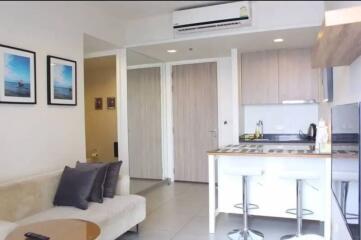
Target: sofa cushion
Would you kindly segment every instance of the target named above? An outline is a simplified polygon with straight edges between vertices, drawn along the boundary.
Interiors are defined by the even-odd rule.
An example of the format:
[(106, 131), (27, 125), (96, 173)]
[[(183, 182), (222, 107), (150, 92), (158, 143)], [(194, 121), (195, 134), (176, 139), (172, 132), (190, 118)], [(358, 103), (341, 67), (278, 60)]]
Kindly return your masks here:
[(7, 235), (11, 233), (17, 226), (17, 224), (11, 222), (3, 221), (0, 220), (0, 239), (5, 239)]
[(85, 163), (77, 162), (76, 164), (76, 168), (82, 170), (90, 170), (97, 169), (98, 171), (89, 197), (88, 200), (94, 202), (102, 203), (103, 201), (104, 187), (105, 178), (107, 173), (108, 165), (109, 164), (101, 163)]
[(117, 161), (119, 162), (115, 162), (109, 163), (106, 178), (104, 184), (104, 197), (111, 198), (113, 198), (116, 193), (117, 186), (119, 175), (120, 168), (122, 164), (122, 161)]
[(77, 169), (66, 166), (64, 169), (54, 200), (54, 206), (71, 206), (79, 208), (84, 210), (88, 208), (88, 202), (87, 200), (89, 196), (93, 186), (94, 181), (98, 171), (98, 169), (91, 170), (87, 171)]
[(113, 218), (127, 218), (129, 214), (133, 212), (132, 210), (138, 208), (140, 204), (143, 208), (145, 205), (145, 200), (143, 197), (135, 195), (127, 195), (123, 196), (116, 196), (112, 199), (106, 198), (102, 204), (93, 202), (89, 203), (89, 208), (85, 211), (83, 211), (73, 207), (67, 207), (57, 206), (53, 208), (39, 213), (23, 219), (18, 222), (20, 225), (49, 220), (56, 219), (81, 219), (90, 221), (95, 223), (102, 227), (107, 224), (112, 221)]

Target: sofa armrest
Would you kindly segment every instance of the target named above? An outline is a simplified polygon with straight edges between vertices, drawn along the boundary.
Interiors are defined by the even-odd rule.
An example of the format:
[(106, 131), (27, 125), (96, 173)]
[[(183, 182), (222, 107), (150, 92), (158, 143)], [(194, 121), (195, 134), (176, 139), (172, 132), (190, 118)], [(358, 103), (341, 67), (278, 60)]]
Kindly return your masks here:
[(117, 184), (116, 195), (129, 195), (130, 181), (130, 177), (127, 175), (119, 175), (118, 183)]
[(6, 238), (8, 235), (9, 234), (17, 227), (17, 224), (15, 223), (4, 221), (0, 220), (0, 239), (6, 239)]

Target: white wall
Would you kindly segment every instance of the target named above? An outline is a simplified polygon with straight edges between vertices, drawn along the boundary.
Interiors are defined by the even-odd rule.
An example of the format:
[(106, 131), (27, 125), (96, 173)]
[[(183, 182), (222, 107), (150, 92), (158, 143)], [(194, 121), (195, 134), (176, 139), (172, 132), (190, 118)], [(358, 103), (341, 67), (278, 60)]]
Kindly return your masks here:
[(330, 112), (333, 105), (338, 105), (357, 102), (361, 102), (361, 55), (349, 66), (334, 67), (333, 74), (334, 72), (334, 87), (333, 91), (334, 95), (334, 99), (333, 102), (329, 103), (320, 104), (319, 112), (321, 117), (325, 119), (330, 125), (331, 121), (331, 116)]
[[(73, 165), (77, 160), (85, 161), (84, 93), (83, 74), (83, 32), (87, 31), (93, 34), (103, 37), (111, 38), (113, 33), (110, 27), (113, 23), (102, 18), (94, 19), (95, 13), (84, 8), (80, 9), (65, 2), (52, 3), (48, 2), (0, 2), (0, 21), (2, 25), (0, 29), (0, 43), (31, 50), (36, 52), (37, 94), (37, 105), (0, 104), (0, 148), (1, 158), (0, 182), (7, 181), (49, 171), (63, 168), (66, 164)], [(47, 54), (76, 60), (78, 65), (78, 103), (77, 107), (47, 106), (46, 59)]]
[(306, 104), (304, 105), (248, 105), (244, 106), (245, 129), (245, 133), (255, 133), (256, 123), (260, 120), (262, 120), (264, 125), (264, 133), (291, 133), (298, 134), (300, 129), (306, 134), (310, 123), (318, 123), (318, 104)]
[(339, 104), (350, 103), (354, 102), (361, 101), (361, 57), (358, 57), (350, 66), (344, 67), (338, 67), (334, 68), (334, 104)]
[(233, 86), (232, 77), (232, 66), (231, 57), (225, 58), (220, 58), (217, 65), (218, 83), (218, 138), (219, 146), (223, 146), (228, 144), (232, 144), (233, 130), (234, 123), (233, 122), (233, 101), (232, 90)]

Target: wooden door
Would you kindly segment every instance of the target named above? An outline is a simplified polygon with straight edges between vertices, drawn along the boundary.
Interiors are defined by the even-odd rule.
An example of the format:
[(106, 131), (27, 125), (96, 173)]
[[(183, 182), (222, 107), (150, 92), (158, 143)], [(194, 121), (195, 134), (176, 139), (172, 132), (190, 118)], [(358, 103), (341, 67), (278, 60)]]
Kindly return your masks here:
[(161, 98), (160, 75), (160, 67), (154, 67), (152, 68), (148, 68), (128, 70), (128, 123), (129, 133), (128, 137), (129, 145), (129, 154), (130, 176), (134, 178), (155, 179), (162, 179), (162, 155), (161, 151), (162, 147), (161, 136)]
[(242, 62), (241, 60), (242, 68), (241, 88), (242, 94), (242, 104), (278, 104), (278, 54), (276, 50), (272, 50), (270, 51), (265, 51), (248, 53), (242, 54)]
[(210, 63), (205, 63), (182, 65), (173, 66), (172, 80), (173, 82), (173, 120), (174, 126), (175, 180), (181, 181), (204, 182), (208, 182), (208, 164), (207, 151), (217, 148), (218, 144), (217, 107), (217, 64), (214, 62)]
[(319, 97), (319, 87), (321, 79), (321, 74), (319, 69), (313, 69), (311, 66), (311, 49), (295, 49), (289, 50), (285, 49), (279, 51), (279, 84), (280, 102), (287, 100), (314, 100), (318, 101)]

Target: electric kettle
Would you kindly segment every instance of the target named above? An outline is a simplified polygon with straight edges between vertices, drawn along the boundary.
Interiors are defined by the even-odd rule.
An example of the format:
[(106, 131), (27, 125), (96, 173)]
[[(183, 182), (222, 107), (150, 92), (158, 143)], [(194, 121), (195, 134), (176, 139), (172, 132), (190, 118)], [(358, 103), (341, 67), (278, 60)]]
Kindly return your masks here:
[(316, 138), (317, 129), (316, 124), (312, 123), (309, 125), (307, 137), (312, 140), (315, 140)]

